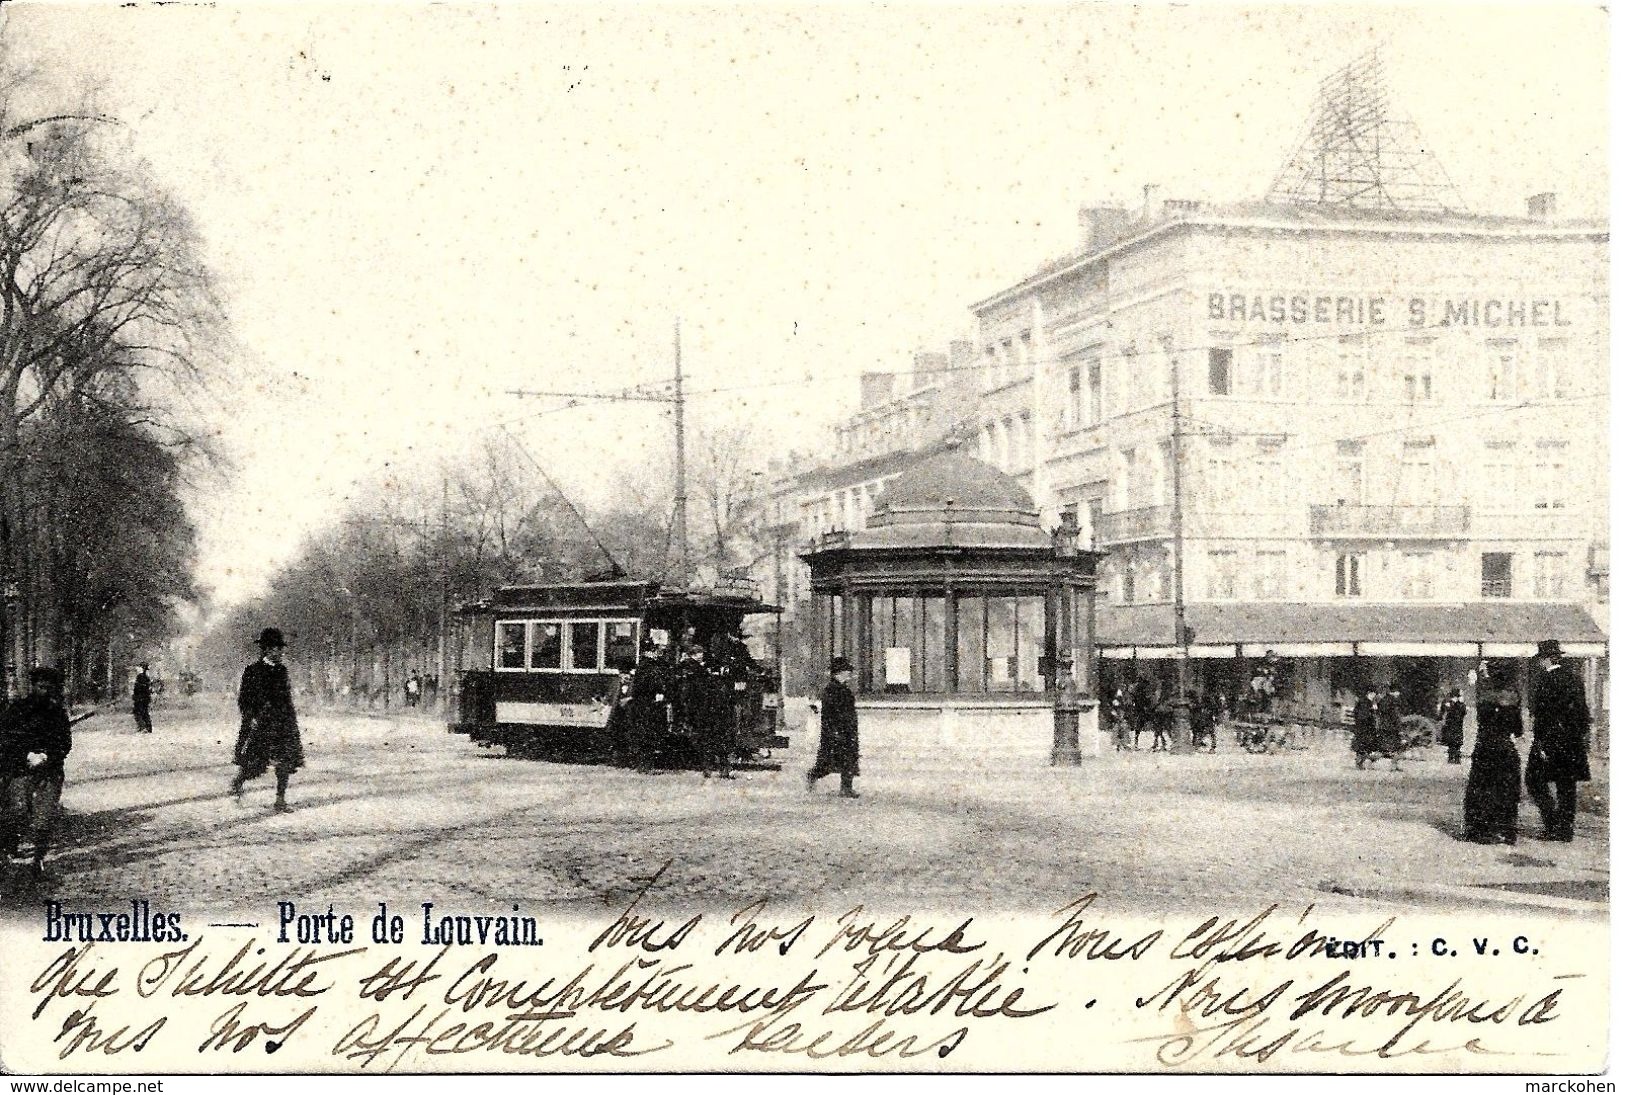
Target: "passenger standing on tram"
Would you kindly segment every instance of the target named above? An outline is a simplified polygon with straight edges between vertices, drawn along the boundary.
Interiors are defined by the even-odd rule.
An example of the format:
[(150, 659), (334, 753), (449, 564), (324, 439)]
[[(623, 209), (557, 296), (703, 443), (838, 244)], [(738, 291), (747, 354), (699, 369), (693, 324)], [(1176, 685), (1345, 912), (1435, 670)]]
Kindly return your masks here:
[(705, 672), (699, 684), (699, 708), (696, 721), (697, 739), (700, 751), (703, 775), (709, 779), (714, 768), (722, 779), (735, 779), (731, 769), (736, 715), (733, 698), (734, 671), (731, 665), (726, 637), (719, 635), (711, 639), (711, 654), (704, 662)]

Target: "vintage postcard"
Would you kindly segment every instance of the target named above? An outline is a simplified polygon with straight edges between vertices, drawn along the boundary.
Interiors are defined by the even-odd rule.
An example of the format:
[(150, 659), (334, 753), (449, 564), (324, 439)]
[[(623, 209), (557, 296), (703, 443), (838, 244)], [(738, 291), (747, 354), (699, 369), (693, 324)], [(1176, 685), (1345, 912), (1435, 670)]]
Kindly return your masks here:
[(6, 4), (0, 27), (0, 1066), (17, 1077), (570, 1073), (1500, 1074), (1579, 1091), (1609, 1063), (1609, 12), (1585, 6), (194, 4)]

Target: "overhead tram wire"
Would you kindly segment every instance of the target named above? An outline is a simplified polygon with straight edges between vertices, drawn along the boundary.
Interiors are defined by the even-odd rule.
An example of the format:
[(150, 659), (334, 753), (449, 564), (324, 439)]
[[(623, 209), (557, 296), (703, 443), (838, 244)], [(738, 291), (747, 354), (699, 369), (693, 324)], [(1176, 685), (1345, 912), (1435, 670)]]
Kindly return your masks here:
[(541, 464), (512, 432), (504, 428), (503, 431), (518, 450), (542, 476), (549, 486), (562, 501), (585, 530), (609, 563), (616, 578), (628, 573), (622, 565), (606, 547), (595, 531), (572, 501)]

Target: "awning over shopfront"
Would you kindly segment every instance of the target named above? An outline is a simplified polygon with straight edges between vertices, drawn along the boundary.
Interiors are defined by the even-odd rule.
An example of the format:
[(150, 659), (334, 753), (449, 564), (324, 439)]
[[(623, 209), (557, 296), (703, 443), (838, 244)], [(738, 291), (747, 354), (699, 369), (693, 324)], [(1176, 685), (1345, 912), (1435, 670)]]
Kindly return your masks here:
[[(1186, 607), (1186, 623), (1192, 630), (1192, 658), (1263, 657), (1269, 650), (1282, 657), (1391, 656), (1450, 657), (1533, 657), (1538, 640), (1556, 638), (1570, 657), (1606, 656), (1606, 637), (1582, 607), (1568, 604), (1486, 603), (1463, 604), (1355, 604), (1193, 603)], [(1176, 657), (1172, 606), (1162, 605), (1102, 606), (1097, 609), (1097, 645), (1103, 657), (1150, 659)]]

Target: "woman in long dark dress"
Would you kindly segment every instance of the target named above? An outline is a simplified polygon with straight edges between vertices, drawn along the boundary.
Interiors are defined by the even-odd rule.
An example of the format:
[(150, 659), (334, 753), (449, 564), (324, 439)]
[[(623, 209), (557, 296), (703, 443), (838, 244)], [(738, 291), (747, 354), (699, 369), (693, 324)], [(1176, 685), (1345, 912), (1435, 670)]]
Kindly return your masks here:
[(1505, 680), (1495, 680), (1477, 702), (1477, 732), (1467, 782), (1464, 806), (1464, 839), (1479, 843), (1516, 844), (1517, 816), (1520, 795), (1520, 758), (1513, 739), (1522, 735), (1523, 725), (1520, 696)]

